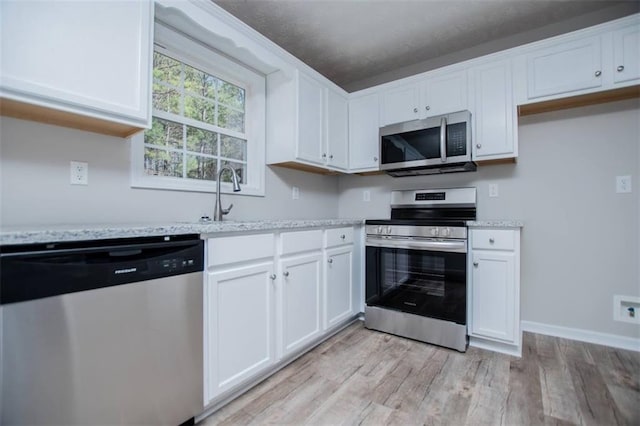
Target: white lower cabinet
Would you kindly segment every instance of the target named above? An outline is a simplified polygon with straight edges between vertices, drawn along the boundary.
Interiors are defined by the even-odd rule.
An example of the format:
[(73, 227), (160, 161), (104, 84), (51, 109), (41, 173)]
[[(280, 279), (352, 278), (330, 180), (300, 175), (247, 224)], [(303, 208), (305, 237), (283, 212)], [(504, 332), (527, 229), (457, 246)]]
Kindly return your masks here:
[(347, 245), (347, 246), (329, 249), (326, 252), (325, 296), (325, 329), (337, 324), (353, 315), (353, 245)]
[(221, 393), (264, 371), (275, 362), (275, 285), (273, 278), (274, 262), (265, 262), (217, 272), (208, 273), (205, 289), (206, 296), (205, 325), (206, 340), (205, 351), (205, 369), (206, 379), (205, 405)]
[(281, 261), (282, 303), (282, 316), (283, 352), (285, 356), (304, 346), (319, 336), (321, 332), (321, 271), (322, 257), (319, 252), (315, 254), (304, 255)]
[(469, 316), (468, 331), (471, 338), (470, 345), (476, 346), (520, 356), (521, 352), (519, 277), (519, 230), (515, 229), (472, 229), (470, 233), (469, 302)]
[(248, 235), (242, 234), (212, 238), (207, 243), (207, 272), (205, 277), (204, 312), (204, 384), (205, 406), (211, 407), (233, 394), (251, 385), (338, 329), (354, 316), (354, 271), (358, 270), (353, 259), (360, 258), (354, 247), (354, 227), (346, 227)]

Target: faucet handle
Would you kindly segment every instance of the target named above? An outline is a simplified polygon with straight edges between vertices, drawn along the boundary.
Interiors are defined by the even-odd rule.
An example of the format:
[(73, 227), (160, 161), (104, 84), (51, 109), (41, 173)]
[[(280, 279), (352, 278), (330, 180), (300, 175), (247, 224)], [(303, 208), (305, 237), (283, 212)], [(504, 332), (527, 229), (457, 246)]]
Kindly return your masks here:
[(225, 215), (229, 214), (229, 213), (233, 207), (233, 202), (232, 205), (231, 203), (227, 209), (222, 209), (222, 214)]

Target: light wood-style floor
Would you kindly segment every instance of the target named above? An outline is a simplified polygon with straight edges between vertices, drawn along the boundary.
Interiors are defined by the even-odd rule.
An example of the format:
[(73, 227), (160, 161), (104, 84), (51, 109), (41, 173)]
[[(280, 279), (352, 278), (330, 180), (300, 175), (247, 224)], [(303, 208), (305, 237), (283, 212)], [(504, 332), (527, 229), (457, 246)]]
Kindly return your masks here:
[(640, 353), (540, 335), (525, 333), (522, 359), (469, 347), (466, 354), (366, 329), (358, 321), (204, 420), (201, 425), (287, 424), (292, 425), (557, 425), (579, 424), (592, 425), (640, 425)]

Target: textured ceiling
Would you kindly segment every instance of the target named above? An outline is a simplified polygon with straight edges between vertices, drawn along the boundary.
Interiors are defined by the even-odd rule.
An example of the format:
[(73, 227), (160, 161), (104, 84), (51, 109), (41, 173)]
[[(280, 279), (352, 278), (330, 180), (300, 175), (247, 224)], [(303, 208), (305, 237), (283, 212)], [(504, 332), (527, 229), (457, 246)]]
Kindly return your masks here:
[(352, 91), (436, 67), (532, 41), (633, 13), (640, 5), (637, 1), (464, 0), (443, 1), (429, 0), (214, 0), (214, 2), (346, 90)]

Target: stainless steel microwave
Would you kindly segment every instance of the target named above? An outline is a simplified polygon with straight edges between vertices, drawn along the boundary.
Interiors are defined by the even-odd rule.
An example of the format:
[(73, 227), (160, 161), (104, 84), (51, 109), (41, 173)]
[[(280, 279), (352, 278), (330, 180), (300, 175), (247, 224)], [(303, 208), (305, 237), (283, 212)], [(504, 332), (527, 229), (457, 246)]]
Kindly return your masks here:
[(471, 114), (468, 110), (449, 114), (385, 126), (380, 129), (380, 169), (393, 176), (405, 176), (453, 172), (476, 171), (476, 166), (471, 157)]

